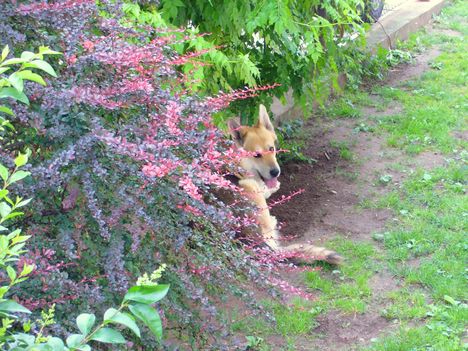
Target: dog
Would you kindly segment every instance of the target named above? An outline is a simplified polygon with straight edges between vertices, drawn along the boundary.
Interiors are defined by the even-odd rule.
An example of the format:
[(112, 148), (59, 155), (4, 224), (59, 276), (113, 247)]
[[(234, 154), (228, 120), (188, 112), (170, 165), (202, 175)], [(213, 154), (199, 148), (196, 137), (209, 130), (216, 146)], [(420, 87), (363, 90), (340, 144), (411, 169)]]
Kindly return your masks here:
[(242, 126), (237, 118), (228, 121), (228, 129), (236, 146), (248, 152), (248, 156), (242, 158), (239, 163), (242, 174), (237, 175), (239, 187), (243, 190), (249, 200), (253, 202), (258, 209), (258, 221), (263, 241), (272, 250), (277, 253), (296, 254), (300, 262), (310, 263), (316, 260), (322, 260), (334, 265), (342, 263), (343, 258), (332, 250), (307, 244), (282, 245), (276, 218), (271, 215), (266, 201), (272, 194), (279, 190), (281, 184), (278, 180), (281, 170), (276, 157), (277, 151), (276, 145), (277, 137), (272, 123), (264, 105), (259, 105), (258, 123), (254, 126)]

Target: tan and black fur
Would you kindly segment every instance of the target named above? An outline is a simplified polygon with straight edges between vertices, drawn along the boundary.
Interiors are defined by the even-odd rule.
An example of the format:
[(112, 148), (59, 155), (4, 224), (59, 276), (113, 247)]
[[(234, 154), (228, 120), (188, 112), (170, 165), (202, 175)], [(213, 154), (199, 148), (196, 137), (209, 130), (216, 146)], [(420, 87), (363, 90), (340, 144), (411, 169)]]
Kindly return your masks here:
[(275, 192), (279, 190), (280, 184), (276, 179), (280, 174), (280, 168), (276, 158), (276, 151), (275, 143), (277, 139), (273, 126), (264, 105), (260, 105), (258, 123), (252, 127), (240, 125), (239, 121), (235, 119), (228, 121), (229, 131), (238, 147), (255, 154), (251, 157), (246, 157), (241, 160), (239, 166), (244, 172), (239, 177), (239, 186), (244, 190), (248, 197), (258, 208), (258, 220), (264, 242), (273, 250), (277, 252), (297, 252), (302, 262), (311, 262), (315, 260), (323, 260), (332, 264), (338, 264), (342, 262), (342, 257), (335, 252), (322, 247), (305, 244), (282, 245), (277, 227), (277, 222), (275, 217), (271, 215), (266, 200)]

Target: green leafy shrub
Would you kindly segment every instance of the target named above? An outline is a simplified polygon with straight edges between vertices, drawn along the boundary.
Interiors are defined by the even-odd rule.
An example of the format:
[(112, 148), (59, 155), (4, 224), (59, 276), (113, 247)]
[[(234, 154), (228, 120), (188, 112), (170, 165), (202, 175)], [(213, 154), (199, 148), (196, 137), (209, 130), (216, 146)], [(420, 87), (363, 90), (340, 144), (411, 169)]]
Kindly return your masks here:
[[(325, 73), (333, 82), (334, 87), (338, 89), (338, 76), (340, 72), (346, 72), (348, 63), (355, 65), (353, 54), (356, 48), (363, 48), (364, 42), (361, 35), (364, 29), (357, 9), (363, 6), (363, 2), (359, 0), (294, 1), (242, 0), (216, 1), (164, 0), (156, 3), (143, 1), (129, 2), (124, 5), (124, 9), (133, 23), (138, 23), (166, 29), (186, 27), (187, 31), (179, 36), (187, 35), (189, 40), (177, 48), (181, 53), (194, 48), (207, 51), (200, 59), (203, 64), (184, 65), (184, 72), (192, 76), (196, 82), (194, 88), (211, 93), (219, 90), (259, 85), (282, 84), (272, 92), (280, 97), (291, 87), (294, 91), (295, 99), (305, 107), (312, 97), (317, 97), (330, 90), (328, 81), (324, 90), (324, 83), (319, 76)], [(239, 101), (233, 108), (242, 115), (244, 121), (248, 122), (258, 101)], [(267, 94), (260, 94), (260, 100), (268, 100)], [(198, 33), (210, 33), (203, 36)]]

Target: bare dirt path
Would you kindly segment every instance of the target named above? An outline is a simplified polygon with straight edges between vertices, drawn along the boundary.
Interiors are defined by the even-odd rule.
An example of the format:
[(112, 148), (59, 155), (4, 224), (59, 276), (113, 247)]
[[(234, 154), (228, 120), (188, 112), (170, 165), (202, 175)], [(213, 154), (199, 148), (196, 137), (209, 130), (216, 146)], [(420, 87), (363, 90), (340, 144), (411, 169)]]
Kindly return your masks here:
[[(401, 112), (401, 106), (391, 105), (382, 111), (371, 108), (364, 108), (360, 119), (309, 120), (305, 126), (309, 134), (307, 146), (304, 151), (305, 155), (318, 161), (314, 164), (298, 163), (287, 163), (282, 168), (282, 185), (280, 191), (276, 196), (286, 195), (298, 189), (305, 189), (304, 193), (272, 211), (282, 225), (282, 233), (285, 237), (298, 243), (310, 243), (320, 246), (337, 236), (356, 241), (370, 242), (379, 250), (378, 244), (372, 239), (372, 234), (384, 232), (387, 222), (392, 221), (392, 211), (364, 208), (360, 204), (367, 199), (372, 199), (385, 193), (388, 189), (378, 181), (382, 175), (390, 175), (393, 182), (399, 183), (405, 177), (405, 173), (394, 164), (411, 163), (410, 167), (433, 167), (443, 163), (443, 157), (436, 153), (423, 153), (410, 159), (400, 151), (387, 147), (385, 135), (358, 132), (354, 129), (360, 123), (373, 124), (377, 115), (385, 116)], [(384, 298), (388, 292), (399, 289), (399, 281), (390, 274), (386, 269), (382, 268), (370, 279), (371, 297), (365, 313), (350, 314), (335, 310), (317, 316), (318, 327), (314, 329), (312, 337), (300, 337), (295, 344), (296, 350), (317, 350), (328, 351), (353, 350), (368, 344), (375, 338), (394, 329), (396, 325), (381, 316), (381, 311), (384, 306)], [(385, 83), (388, 86), (396, 86), (407, 80), (418, 78), (425, 71), (429, 69), (428, 63), (440, 54), (439, 49), (434, 48), (417, 57), (413, 64), (400, 67), (392, 72)], [(351, 152), (351, 158), (340, 151), (340, 145), (345, 145)]]

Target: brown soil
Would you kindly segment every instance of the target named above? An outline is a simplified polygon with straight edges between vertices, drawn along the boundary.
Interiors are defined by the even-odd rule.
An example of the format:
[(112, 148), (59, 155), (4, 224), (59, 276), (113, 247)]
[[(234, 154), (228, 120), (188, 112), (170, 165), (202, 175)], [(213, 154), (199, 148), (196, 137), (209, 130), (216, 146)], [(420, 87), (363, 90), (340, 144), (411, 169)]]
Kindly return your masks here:
[[(378, 311), (369, 311), (364, 314), (344, 314), (340, 312), (334, 311), (321, 316), (318, 319), (320, 326), (314, 331), (319, 335), (314, 346), (315, 350), (339, 350), (343, 349), (350, 350), (354, 350), (360, 348), (369, 343), (371, 339), (378, 337), (380, 333), (384, 332), (389, 328), (389, 324), (387, 320), (379, 315)], [(330, 343), (330, 339), (333, 339), (333, 344)], [(302, 350), (311, 350), (305, 348)]]
[[(382, 230), (390, 214), (388, 211), (367, 210), (358, 208), (359, 202), (370, 194), (364, 186), (365, 182), (372, 182), (378, 172), (384, 169), (385, 165), (379, 164), (378, 159), (381, 152), (381, 141), (378, 137), (357, 135), (353, 133), (354, 123), (341, 121), (340, 126), (332, 126), (339, 122), (331, 122), (332, 125), (323, 125), (319, 132), (315, 132), (311, 139), (312, 141), (304, 151), (306, 155), (318, 161), (314, 165), (289, 163), (282, 167), (282, 187), (276, 196), (286, 195), (298, 189), (305, 189), (304, 193), (295, 197), (289, 202), (277, 208), (273, 208), (272, 212), (282, 224), (282, 235), (298, 237), (301, 242), (312, 241), (318, 245), (320, 241), (327, 240), (338, 234), (348, 236), (354, 239), (368, 239), (373, 232)], [(341, 159), (339, 150), (330, 146), (331, 141), (339, 142), (347, 139), (349, 144), (358, 143), (352, 150), (355, 160), (365, 160), (359, 168), (354, 162)]]

